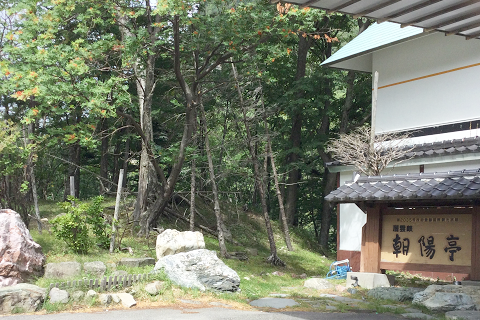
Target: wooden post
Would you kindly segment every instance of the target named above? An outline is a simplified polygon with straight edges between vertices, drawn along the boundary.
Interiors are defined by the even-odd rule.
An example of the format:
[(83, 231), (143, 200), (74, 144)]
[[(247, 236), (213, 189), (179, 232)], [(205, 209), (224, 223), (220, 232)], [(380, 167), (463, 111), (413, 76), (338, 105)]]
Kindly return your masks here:
[(472, 248), (471, 267), (470, 280), (474, 280), (476, 281), (480, 280), (480, 206), (474, 206), (472, 214)]
[(374, 85), (372, 99), (372, 103), (371, 124), (371, 130), (370, 147), (370, 151), (372, 155), (374, 150), (375, 130), (376, 113), (377, 105), (378, 83), (379, 74), (378, 71), (375, 71), (374, 78)]
[(113, 253), (114, 249), (115, 239), (116, 228), (115, 224), (118, 219), (120, 202), (121, 198), (124, 169), (120, 169), (118, 181), (117, 193), (116, 200), (114, 215), (114, 217), (112, 223), (112, 234), (110, 244), (109, 253)]
[(367, 207), (367, 221), (362, 230), (362, 244), (361, 253), (360, 272), (380, 273), (381, 239), (381, 208), (378, 204), (373, 207)]
[(73, 197), (75, 197), (75, 187), (74, 176), (70, 176), (70, 195)]

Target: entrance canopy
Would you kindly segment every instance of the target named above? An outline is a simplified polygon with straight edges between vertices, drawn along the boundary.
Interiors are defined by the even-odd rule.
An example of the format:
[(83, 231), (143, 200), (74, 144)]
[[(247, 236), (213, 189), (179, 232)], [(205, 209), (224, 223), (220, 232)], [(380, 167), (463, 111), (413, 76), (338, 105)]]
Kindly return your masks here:
[[(480, 38), (480, 1), (476, 0), (448, 0), (444, 1), (440, 0), (289, 0), (288, 2), (302, 6), (323, 9), (331, 13), (338, 12), (352, 15), (355, 17), (365, 17), (373, 19), (380, 23), (385, 21), (389, 21), (401, 24), (402, 27), (410, 26), (414, 26), (422, 28), (426, 31), (438, 31), (443, 32), (447, 35), (460, 35), (469, 39)], [(274, 0), (271, 2), (279, 2)]]

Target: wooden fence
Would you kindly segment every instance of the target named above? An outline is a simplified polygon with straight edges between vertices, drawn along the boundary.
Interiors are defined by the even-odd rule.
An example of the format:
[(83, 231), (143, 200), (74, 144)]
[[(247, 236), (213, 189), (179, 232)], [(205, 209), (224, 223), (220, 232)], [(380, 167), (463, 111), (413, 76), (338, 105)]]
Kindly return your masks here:
[(117, 276), (103, 277), (103, 279), (87, 279), (57, 283), (50, 284), (50, 290), (55, 287), (60, 289), (75, 288), (79, 288), (100, 289), (104, 291), (112, 288), (121, 286), (125, 288), (130, 286), (135, 283), (148, 280), (149, 276), (148, 274), (142, 274), (134, 275), (131, 274), (123, 276)]

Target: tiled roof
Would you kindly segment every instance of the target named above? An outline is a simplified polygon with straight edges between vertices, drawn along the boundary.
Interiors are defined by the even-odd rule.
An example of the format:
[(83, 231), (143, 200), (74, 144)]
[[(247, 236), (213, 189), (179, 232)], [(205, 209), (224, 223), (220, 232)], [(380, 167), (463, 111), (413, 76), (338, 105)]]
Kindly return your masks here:
[[(461, 154), (466, 154), (471, 153), (480, 152), (480, 137), (471, 137), (462, 139), (448, 140), (431, 143), (418, 144), (416, 145), (406, 147), (406, 149), (410, 149), (413, 147), (412, 151), (407, 153), (404, 157), (398, 160), (406, 159), (419, 158), (427, 158)], [(328, 166), (335, 166), (342, 165), (342, 163), (338, 161), (334, 161), (326, 164), (328, 168)]]
[(431, 174), (427, 173), (387, 176), (365, 177), (361, 177), (355, 182), (348, 182), (329, 194), (325, 198), (327, 201), (347, 203), (367, 201), (402, 201), (415, 199), (416, 200), (454, 200), (461, 199), (465, 200), (480, 199), (480, 169), (476, 170), (472, 170), (454, 171), (446, 173), (437, 173)]

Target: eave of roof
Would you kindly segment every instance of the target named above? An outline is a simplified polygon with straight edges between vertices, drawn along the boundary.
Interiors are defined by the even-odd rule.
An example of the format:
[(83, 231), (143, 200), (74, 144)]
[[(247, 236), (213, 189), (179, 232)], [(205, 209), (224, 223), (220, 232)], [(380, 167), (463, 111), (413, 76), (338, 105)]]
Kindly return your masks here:
[[(480, 38), (480, 2), (476, 0), (452, 0), (446, 1), (434, 0), (335, 0), (289, 0), (288, 2), (302, 6), (323, 9), (330, 13), (335, 12), (349, 14), (355, 17), (366, 17), (381, 22), (388, 21), (397, 23), (403, 26), (414, 26), (431, 31), (435, 30), (449, 35), (454, 34), (466, 37), (468, 39)], [(278, 2), (278, 0), (271, 0), (271, 2)]]
[(338, 203), (381, 202), (393, 202), (398, 203), (405, 202), (436, 201), (441, 200), (446, 202), (455, 201), (476, 201), (480, 200), (480, 169), (476, 170), (471, 170), (455, 171), (443, 173), (427, 174), (422, 173), (416, 174), (386, 176), (370, 177), (360, 177), (357, 181), (348, 182), (332, 192), (324, 198), (328, 201)]
[[(371, 54), (376, 51), (407, 41), (415, 39), (426, 35), (421, 28), (411, 27), (401, 28), (398, 24), (387, 22), (380, 24), (375, 23), (351, 41), (341, 48), (320, 65), (344, 69), (352, 69), (358, 71), (371, 72)], [(350, 60), (347, 65), (346, 60)]]

